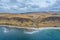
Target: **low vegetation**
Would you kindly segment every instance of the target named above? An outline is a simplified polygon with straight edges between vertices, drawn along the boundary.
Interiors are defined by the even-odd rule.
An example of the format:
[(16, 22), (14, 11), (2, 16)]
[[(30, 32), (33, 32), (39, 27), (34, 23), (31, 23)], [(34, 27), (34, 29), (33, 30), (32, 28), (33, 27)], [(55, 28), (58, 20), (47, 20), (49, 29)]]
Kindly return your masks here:
[(53, 27), (54, 26), (55, 27), (60, 26), (60, 15), (58, 14), (45, 13), (32, 13), (30, 14), (0, 14), (0, 25), (10, 25), (14, 26), (27, 27)]

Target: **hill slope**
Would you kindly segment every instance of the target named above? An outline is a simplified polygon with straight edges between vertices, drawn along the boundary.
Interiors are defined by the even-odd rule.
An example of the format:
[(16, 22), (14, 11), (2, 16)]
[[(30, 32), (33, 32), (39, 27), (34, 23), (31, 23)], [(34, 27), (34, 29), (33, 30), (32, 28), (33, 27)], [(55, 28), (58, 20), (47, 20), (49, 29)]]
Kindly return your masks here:
[(0, 25), (10, 25), (23, 27), (50, 27), (54, 26), (57, 27), (55, 26), (60, 26), (60, 14), (56, 14), (48, 13), (32, 13), (30, 14), (0, 14)]

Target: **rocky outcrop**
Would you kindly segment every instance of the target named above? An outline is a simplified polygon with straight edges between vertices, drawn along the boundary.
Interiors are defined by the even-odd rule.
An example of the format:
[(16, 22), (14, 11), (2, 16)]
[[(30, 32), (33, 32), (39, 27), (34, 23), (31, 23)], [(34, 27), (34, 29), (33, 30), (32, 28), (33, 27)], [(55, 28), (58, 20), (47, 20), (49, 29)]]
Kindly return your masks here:
[(9, 19), (15, 20), (22, 23), (32, 21), (31, 19), (23, 18), (17, 17), (13, 17)]
[(49, 17), (45, 18), (40, 22), (46, 22), (51, 21), (55, 22), (56, 21), (60, 22), (60, 17), (53, 16), (55, 17)]

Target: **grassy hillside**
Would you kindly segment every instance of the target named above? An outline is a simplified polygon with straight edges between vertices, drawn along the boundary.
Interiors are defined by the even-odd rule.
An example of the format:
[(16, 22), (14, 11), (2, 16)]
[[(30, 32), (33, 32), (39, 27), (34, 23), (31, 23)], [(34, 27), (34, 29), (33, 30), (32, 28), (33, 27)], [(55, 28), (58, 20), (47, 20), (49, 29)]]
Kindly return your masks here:
[(0, 25), (10, 25), (23, 27), (47, 27), (45, 26), (49, 27), (56, 26), (54, 27), (59, 26), (60, 26), (60, 14), (56, 14), (48, 13), (32, 13), (30, 14), (0, 14)]

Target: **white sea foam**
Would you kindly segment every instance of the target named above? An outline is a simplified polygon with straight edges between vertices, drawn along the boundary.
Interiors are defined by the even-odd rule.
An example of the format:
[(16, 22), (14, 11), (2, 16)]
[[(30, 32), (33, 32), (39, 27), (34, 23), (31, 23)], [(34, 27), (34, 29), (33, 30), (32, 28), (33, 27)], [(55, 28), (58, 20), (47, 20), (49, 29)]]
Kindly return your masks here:
[[(5, 25), (0, 25), (0, 26), (4, 26), (11, 27), (22, 29), (20, 28), (24, 29), (33, 30), (35, 31), (29, 31), (31, 32), (27, 31), (24, 31), (24, 33), (29, 34), (33, 34), (46, 29), (59, 29), (60, 31), (60, 27), (45, 27), (37, 28), (29, 27), (31, 28), (27, 27), (21, 27), (17, 26), (19, 27), (15, 26), (11, 26)], [(4, 31), (5, 33), (10, 32), (4, 27)], [(12, 29), (12, 31), (13, 31), (13, 30)]]
[(4, 33), (8, 33), (9, 31), (7, 28), (3, 27), (2, 28)]
[(33, 34), (37, 32), (38, 32), (38, 31), (26, 32), (26, 31), (23, 33), (29, 34)]
[[(42, 28), (37, 28), (37, 30), (36, 31), (26, 32), (26, 31), (23, 33), (29, 34), (33, 34), (43, 30), (50, 29), (59, 29), (60, 31), (60, 27), (46, 27)], [(33, 28), (33, 30), (34, 30), (34, 29)]]

